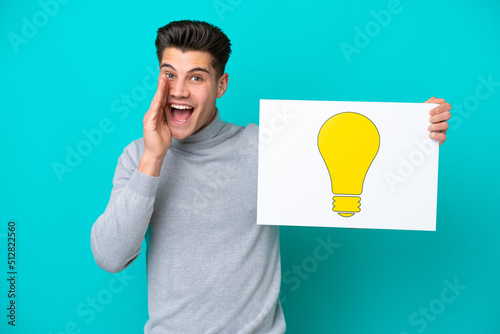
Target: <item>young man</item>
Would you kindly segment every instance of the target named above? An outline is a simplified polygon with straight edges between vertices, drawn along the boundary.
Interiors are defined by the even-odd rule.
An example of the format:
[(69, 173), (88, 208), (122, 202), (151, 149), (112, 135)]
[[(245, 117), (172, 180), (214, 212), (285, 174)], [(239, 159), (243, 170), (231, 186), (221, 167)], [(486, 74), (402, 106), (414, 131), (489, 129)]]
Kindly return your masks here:
[[(115, 173), (110, 201), (103, 215), (98, 218), (91, 230), (91, 246), (97, 265), (110, 272), (120, 272), (138, 257), (144, 237), (147, 242), (147, 267), (149, 318), (144, 329), (144, 333), (285, 333), (285, 323), (278, 297), (280, 289), (280, 259), (277, 226), (256, 225), (258, 129), (254, 124), (244, 127), (224, 122), (220, 119), (216, 105), (216, 99), (222, 97), (227, 88), (228, 76), (224, 71), (230, 52), (230, 41), (221, 30), (205, 22), (193, 21), (172, 22), (158, 30), (156, 45), (160, 68), (160, 73), (157, 91), (143, 122), (143, 138), (133, 141), (120, 156)], [(443, 100), (433, 98), (426, 102), (441, 103), (431, 113), (430, 136), (441, 143), (445, 141), (451, 107)]]

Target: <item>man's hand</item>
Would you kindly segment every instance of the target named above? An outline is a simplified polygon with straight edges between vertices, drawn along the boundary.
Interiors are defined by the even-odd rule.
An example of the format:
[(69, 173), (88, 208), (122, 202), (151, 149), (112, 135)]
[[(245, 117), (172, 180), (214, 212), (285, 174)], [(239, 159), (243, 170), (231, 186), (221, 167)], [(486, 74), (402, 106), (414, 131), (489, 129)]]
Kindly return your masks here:
[(157, 90), (149, 109), (143, 119), (143, 128), (144, 152), (139, 165), (138, 170), (150, 176), (159, 176), (162, 164), (167, 151), (170, 147), (172, 143), (172, 137), (171, 132), (166, 122), (165, 115), (165, 108), (167, 100), (169, 88), (168, 81), (165, 76), (160, 73)]
[(451, 117), (451, 112), (450, 114), (451, 106), (448, 102), (447, 104), (444, 99), (440, 99), (433, 97), (423, 103), (436, 103), (440, 105), (429, 111), (430, 117), (429, 122), (431, 123), (428, 127), (429, 132), (430, 132), (429, 136), (430, 138), (438, 141), (440, 145), (446, 141), (446, 133), (449, 126), (447, 122)]

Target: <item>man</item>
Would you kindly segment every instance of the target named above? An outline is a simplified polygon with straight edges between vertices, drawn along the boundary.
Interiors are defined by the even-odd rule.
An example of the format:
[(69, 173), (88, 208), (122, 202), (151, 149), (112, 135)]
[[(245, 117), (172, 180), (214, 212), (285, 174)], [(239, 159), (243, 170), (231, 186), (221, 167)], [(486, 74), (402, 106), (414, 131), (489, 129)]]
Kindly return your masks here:
[[(157, 92), (143, 121), (143, 138), (133, 141), (120, 156), (113, 181), (113, 188), (108, 206), (92, 227), (91, 246), (97, 265), (110, 272), (120, 272), (138, 257), (144, 237), (147, 242), (147, 266), (149, 319), (144, 328), (144, 333), (285, 333), (285, 323), (278, 297), (280, 289), (280, 258), (277, 226), (256, 225), (258, 130), (254, 124), (244, 127), (224, 122), (220, 119), (216, 105), (216, 99), (222, 97), (227, 88), (228, 76), (224, 71), (230, 52), (230, 41), (221, 30), (205, 22), (193, 21), (172, 22), (158, 30), (156, 45), (160, 68)], [(430, 136), (441, 143), (445, 141), (451, 107), (443, 100), (433, 98), (426, 102), (441, 103), (431, 113)]]

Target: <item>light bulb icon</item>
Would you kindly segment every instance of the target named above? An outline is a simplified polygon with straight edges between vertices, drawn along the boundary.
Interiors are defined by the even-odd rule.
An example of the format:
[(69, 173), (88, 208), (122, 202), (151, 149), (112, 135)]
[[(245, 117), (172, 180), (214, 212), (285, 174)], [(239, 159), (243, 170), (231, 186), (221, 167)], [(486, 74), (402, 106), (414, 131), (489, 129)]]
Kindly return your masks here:
[(321, 127), (318, 137), (318, 147), (329, 172), (332, 186), (333, 198), (333, 211), (344, 217), (350, 217), (360, 211), (360, 199), (366, 174), (379, 149), (380, 143), (380, 138), (378, 130), (372, 121), (363, 115), (353, 112), (344, 112), (335, 115), (328, 119)]

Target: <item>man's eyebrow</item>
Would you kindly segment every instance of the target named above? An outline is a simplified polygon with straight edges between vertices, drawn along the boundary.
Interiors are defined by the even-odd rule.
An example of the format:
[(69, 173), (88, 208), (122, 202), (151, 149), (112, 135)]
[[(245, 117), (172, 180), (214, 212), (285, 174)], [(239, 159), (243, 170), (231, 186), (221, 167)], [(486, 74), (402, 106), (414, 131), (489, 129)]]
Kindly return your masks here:
[[(201, 67), (197, 67), (188, 71), (188, 73), (190, 73), (199, 71), (206, 72), (208, 74), (210, 74), (210, 71), (208, 69)], [(164, 64), (161, 64), (160, 68), (166, 67), (175, 70), (175, 68), (171, 65), (167, 63), (162, 63)]]
[(160, 67), (160, 68), (167, 67), (172, 69), (175, 70), (175, 68), (171, 65), (167, 63), (162, 63)]
[(209, 70), (205, 68), (199, 67), (195, 67), (197, 68), (194, 68), (189, 71), (188, 72), (188, 73), (200, 71), (205, 72), (208, 74), (210, 74)]

